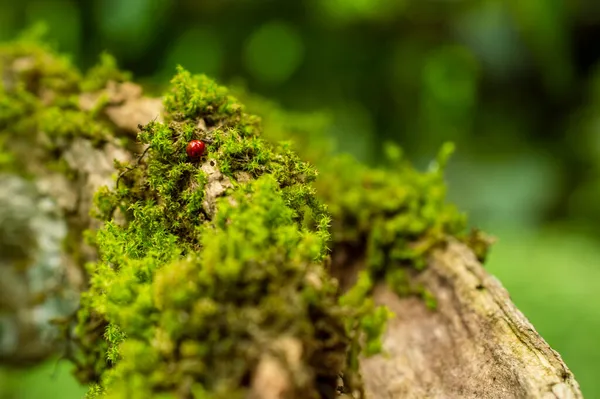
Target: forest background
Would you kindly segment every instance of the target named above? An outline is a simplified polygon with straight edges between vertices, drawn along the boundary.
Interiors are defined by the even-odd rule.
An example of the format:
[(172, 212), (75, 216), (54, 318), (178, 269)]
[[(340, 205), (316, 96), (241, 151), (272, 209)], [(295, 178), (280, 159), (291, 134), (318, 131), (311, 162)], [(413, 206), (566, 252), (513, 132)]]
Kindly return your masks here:
[[(458, 148), (448, 167), (449, 199), (469, 214), (470, 223), (499, 238), (485, 267), (502, 281), (514, 301), (553, 348), (558, 351), (575, 374), (586, 398), (600, 398), (600, 310), (600, 163), (600, 3), (593, 0), (292, 0), (19, 0), (0, 0), (0, 41), (10, 41), (25, 28), (41, 20), (46, 24), (50, 41), (84, 70), (97, 62), (100, 52), (107, 51), (153, 93), (165, 88), (178, 63), (194, 73), (205, 73), (242, 93), (254, 93), (312, 118), (328, 119), (328, 132), (338, 151), (349, 152), (365, 163), (377, 164), (388, 142), (400, 144), (409, 158), (422, 169), (445, 141), (454, 141)], [(0, 368), (0, 398), (81, 397), (84, 391), (69, 374), (69, 364), (52, 361), (33, 370), (19, 371)]]

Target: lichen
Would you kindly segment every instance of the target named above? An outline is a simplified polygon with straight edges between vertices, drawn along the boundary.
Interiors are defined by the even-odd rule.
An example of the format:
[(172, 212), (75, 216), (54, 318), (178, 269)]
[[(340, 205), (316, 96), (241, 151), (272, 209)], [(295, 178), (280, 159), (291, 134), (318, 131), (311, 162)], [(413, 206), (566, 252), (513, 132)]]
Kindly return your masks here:
[[(2, 276), (0, 280), (0, 355), (3, 359), (27, 359), (31, 361), (43, 358), (62, 345), (60, 328), (53, 321), (66, 318), (77, 309), (77, 293), (75, 287), (71, 285), (67, 269), (61, 266), (61, 244), (67, 232), (66, 225), (60, 216), (57, 205), (49, 197), (42, 195), (32, 183), (12, 174), (0, 173), (0, 255), (0, 268)], [(23, 345), (23, 331), (27, 331), (27, 340), (36, 337), (40, 340), (37, 345)]]

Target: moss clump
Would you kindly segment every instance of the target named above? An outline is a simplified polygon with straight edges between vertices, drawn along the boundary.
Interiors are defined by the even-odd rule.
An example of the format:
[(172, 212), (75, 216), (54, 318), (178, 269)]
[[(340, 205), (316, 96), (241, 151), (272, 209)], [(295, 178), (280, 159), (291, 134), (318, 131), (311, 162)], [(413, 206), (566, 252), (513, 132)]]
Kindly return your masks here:
[(17, 170), (16, 165), (16, 160), (14, 156), (7, 148), (5, 142), (6, 139), (4, 137), (0, 137), (0, 172), (6, 172), (15, 173)]
[[(62, 168), (61, 161), (62, 153), (76, 137), (89, 139), (97, 146), (113, 138), (113, 127), (99, 116), (96, 108), (84, 109), (81, 104), (81, 96), (85, 90), (104, 88), (109, 80), (124, 81), (128, 75), (118, 71), (112, 58), (107, 55), (102, 55), (100, 64), (83, 77), (68, 58), (55, 53), (52, 48), (42, 41), (44, 30), (37, 27), (23, 34), (16, 42), (0, 45), (0, 73), (4, 77), (0, 81), (0, 138), (7, 152), (13, 153), (11, 169), (25, 173), (32, 158), (54, 170)], [(9, 165), (5, 162), (0, 164), (0, 168), (7, 169)]]
[[(124, 173), (116, 190), (102, 190), (96, 197), (98, 216), (107, 222), (94, 238), (101, 260), (89, 266), (91, 287), (82, 297), (78, 333), (82, 340), (79, 376), (99, 382), (90, 391), (90, 397), (101, 393), (111, 397), (139, 397), (202, 392), (203, 397), (226, 398), (245, 397), (263, 355), (284, 356), (277, 343), (290, 339), (301, 347), (300, 359), (282, 361), (289, 374), (291, 389), (302, 398), (334, 397), (339, 376), (343, 374), (348, 382), (357, 370), (356, 359), (364, 340), (368, 352), (375, 352), (386, 315), (356, 293), (338, 301), (338, 287), (327, 271), (330, 216), (316, 196), (312, 185), (317, 172), (293, 152), (287, 144), (271, 145), (261, 139), (258, 118), (244, 113), (243, 107), (226, 90), (204, 76), (193, 76), (180, 68), (165, 99), (165, 123), (152, 122), (142, 128), (139, 138), (149, 149), (135, 165), (118, 165)], [(188, 161), (184, 148), (191, 138), (208, 142), (207, 156), (198, 163)], [(117, 222), (117, 213), (125, 220)]]
[(404, 290), (409, 279), (399, 279), (397, 273), (407, 269), (420, 270), (426, 266), (427, 258), (432, 249), (446, 242), (448, 236), (460, 236), (466, 228), (466, 218), (453, 205), (446, 203), (446, 187), (443, 177), (443, 168), (453, 148), (448, 144), (442, 150), (428, 172), (423, 173), (415, 170), (407, 161), (403, 160), (399, 151), (393, 151), (388, 157), (393, 164), (392, 168), (369, 168), (348, 157), (339, 157), (322, 167), (323, 177), (318, 183), (319, 192), (328, 204), (334, 221), (332, 232), (335, 245), (351, 244), (357, 246), (363, 245), (366, 266), (375, 280), (385, 278), (399, 294)]
[(121, 83), (131, 80), (131, 73), (120, 70), (114, 57), (107, 53), (102, 53), (98, 64), (90, 69), (79, 84), (81, 91), (86, 92), (94, 92), (105, 88), (109, 82)]
[[(354, 256), (362, 257), (367, 270), (373, 281), (384, 280), (400, 295), (418, 294), (432, 305), (434, 300), (420, 287), (411, 285), (410, 275), (424, 268), (432, 250), (444, 245), (450, 236), (461, 240), (472, 248), (480, 260), (484, 260), (490, 244), (490, 239), (480, 232), (466, 233), (466, 217), (453, 205), (446, 202), (447, 187), (444, 178), (444, 168), (454, 148), (450, 143), (444, 145), (428, 171), (422, 172), (415, 169), (397, 146), (389, 143), (385, 146), (387, 164), (374, 167), (360, 163), (350, 156), (336, 154), (327, 138), (328, 121), (324, 115), (307, 115), (303, 118), (296, 114), (284, 111), (272, 103), (242, 92), (251, 106), (257, 110), (268, 109), (263, 135), (269, 140), (278, 140), (286, 136), (299, 144), (297, 150), (302, 157), (315, 163), (320, 175), (315, 184), (317, 195), (327, 205), (333, 221), (331, 232), (334, 259), (337, 252), (351, 251)], [(336, 275), (343, 275), (347, 271), (339, 270)]]
[[(400, 294), (420, 294), (432, 308), (436, 302), (427, 291), (410, 285), (410, 274), (423, 268), (432, 249), (444, 244), (449, 236), (462, 237), (483, 257), (488, 246), (480, 235), (464, 236), (465, 217), (446, 201), (442, 170), (452, 148), (446, 145), (428, 172), (417, 172), (394, 146), (388, 152), (391, 167), (367, 167), (346, 156), (334, 156), (323, 139), (325, 120), (286, 113), (269, 103), (258, 106), (269, 110), (265, 128), (224, 88), (204, 76), (193, 76), (180, 68), (164, 101), (164, 123), (152, 122), (141, 128), (138, 140), (148, 148), (133, 165), (115, 164), (122, 173), (114, 189), (103, 188), (95, 195), (96, 216), (105, 222), (103, 229), (89, 234), (90, 242), (98, 248), (99, 260), (89, 265), (90, 289), (83, 294), (78, 319), (78, 377), (92, 383), (89, 397), (170, 397), (233, 398), (246, 396), (264, 354), (279, 358), (298, 397), (334, 397), (339, 374), (349, 390), (360, 386), (357, 372), (359, 353), (372, 354), (382, 349), (379, 337), (390, 314), (369, 298), (374, 282), (384, 279)], [(117, 70), (113, 59), (107, 56), (84, 79), (67, 61), (27, 37), (14, 44), (0, 48), (0, 68), (11, 84), (0, 86), (0, 141), (42, 144), (42, 156), (50, 169), (70, 173), (59, 157), (75, 138), (88, 139), (99, 145), (114, 138), (114, 128), (99, 116), (100, 101), (94, 109), (82, 109), (80, 102), (83, 91), (97, 91), (112, 81), (122, 82), (130, 78)], [(333, 263), (344, 250), (363, 260), (365, 267), (356, 284), (342, 296), (331, 274), (328, 246), (333, 248)], [(207, 155), (199, 162), (189, 162), (184, 149), (191, 138), (207, 142)], [(0, 152), (0, 167), (18, 169), (17, 160), (26, 158), (16, 145)], [(303, 158), (314, 162), (322, 174), (318, 180), (316, 170), (297, 155), (290, 143), (279, 141), (285, 137), (294, 139)], [(295, 360), (284, 347), (299, 344), (301, 356)], [(332, 271), (339, 277), (345, 270)]]

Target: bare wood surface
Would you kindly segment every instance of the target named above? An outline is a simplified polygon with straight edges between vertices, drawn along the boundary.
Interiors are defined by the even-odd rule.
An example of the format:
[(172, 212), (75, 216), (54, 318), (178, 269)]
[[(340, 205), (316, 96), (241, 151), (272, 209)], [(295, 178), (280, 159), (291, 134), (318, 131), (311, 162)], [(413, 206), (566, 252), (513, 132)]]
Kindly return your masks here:
[(437, 310), (431, 311), (419, 298), (399, 298), (383, 285), (377, 287), (375, 295), (378, 302), (386, 305), (397, 315), (389, 324), (384, 343), (387, 355), (362, 360), (362, 369), (369, 397), (381, 399), (394, 398), (552, 398), (570, 399), (582, 397), (578, 384), (558, 353), (551, 349), (530, 323), (511, 301), (508, 293), (496, 278), (487, 273), (468, 248), (460, 243), (451, 243), (447, 248), (434, 254), (428, 269), (416, 278), (438, 299)]

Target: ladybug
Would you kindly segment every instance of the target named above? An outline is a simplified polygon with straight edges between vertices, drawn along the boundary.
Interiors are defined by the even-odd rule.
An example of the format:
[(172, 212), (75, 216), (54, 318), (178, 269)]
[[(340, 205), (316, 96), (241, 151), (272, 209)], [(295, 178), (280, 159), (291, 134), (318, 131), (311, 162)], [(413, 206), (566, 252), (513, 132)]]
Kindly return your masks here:
[(200, 140), (193, 140), (188, 143), (186, 148), (186, 152), (189, 158), (193, 159), (197, 159), (201, 157), (203, 154), (206, 148), (206, 146), (204, 142)]

